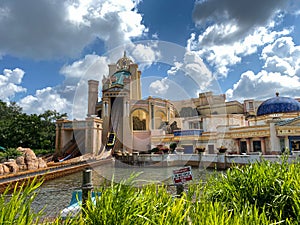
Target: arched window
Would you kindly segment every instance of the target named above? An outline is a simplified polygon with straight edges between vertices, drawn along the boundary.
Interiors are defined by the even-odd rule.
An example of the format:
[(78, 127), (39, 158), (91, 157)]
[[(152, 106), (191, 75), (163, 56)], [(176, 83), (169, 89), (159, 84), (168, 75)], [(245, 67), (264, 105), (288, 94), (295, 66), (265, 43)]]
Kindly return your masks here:
[(139, 109), (138, 109), (134, 111), (131, 116), (132, 120), (132, 126), (133, 130), (147, 130), (148, 128), (148, 113), (146, 111)]
[(161, 111), (160, 112), (159, 110), (155, 112), (155, 129), (159, 129), (160, 126), (161, 128), (162, 123), (167, 121), (167, 117), (165, 113)]

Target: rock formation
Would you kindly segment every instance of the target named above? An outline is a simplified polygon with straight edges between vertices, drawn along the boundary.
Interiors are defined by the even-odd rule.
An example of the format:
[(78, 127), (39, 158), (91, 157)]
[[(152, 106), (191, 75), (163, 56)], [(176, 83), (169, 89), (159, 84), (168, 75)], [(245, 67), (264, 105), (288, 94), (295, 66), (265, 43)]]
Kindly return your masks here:
[(34, 152), (34, 151), (29, 148), (24, 148), (20, 147), (16, 149), (21, 152), (22, 156), (18, 156), (16, 160), (11, 160), (7, 162), (0, 164), (0, 175), (3, 175), (9, 173), (16, 173), (19, 171), (29, 170), (33, 170), (41, 168), (46, 168), (47, 166), (46, 162), (41, 158), (37, 158)]

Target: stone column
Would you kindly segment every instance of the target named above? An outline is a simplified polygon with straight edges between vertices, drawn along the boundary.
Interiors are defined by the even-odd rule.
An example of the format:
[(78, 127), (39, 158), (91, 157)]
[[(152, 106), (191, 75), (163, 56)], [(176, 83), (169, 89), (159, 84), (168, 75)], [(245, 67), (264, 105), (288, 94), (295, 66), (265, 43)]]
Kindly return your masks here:
[(265, 138), (263, 137), (260, 138), (261, 142), (261, 146), (262, 154), (265, 155), (266, 153), (266, 147)]
[(240, 154), (240, 139), (235, 139), (235, 141), (237, 148), (237, 154)]
[(99, 81), (93, 80), (89, 80), (88, 83), (88, 116), (92, 115), (96, 115), (96, 104), (98, 100), (98, 89)]
[(251, 151), (251, 147), (250, 138), (246, 138), (247, 154), (249, 154)]
[(291, 150), (292, 149), (290, 145), (290, 142), (288, 136), (286, 136), (284, 137), (284, 141), (285, 147), (284, 145), (285, 149), (287, 147)]

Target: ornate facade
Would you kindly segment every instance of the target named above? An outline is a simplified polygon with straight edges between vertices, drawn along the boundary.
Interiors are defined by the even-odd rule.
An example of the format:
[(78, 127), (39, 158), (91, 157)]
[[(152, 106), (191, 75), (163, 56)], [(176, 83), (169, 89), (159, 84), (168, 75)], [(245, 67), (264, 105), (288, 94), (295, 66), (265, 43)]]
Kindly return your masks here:
[(76, 137), (76, 142), (84, 142), (81, 152), (97, 154), (104, 151), (110, 150), (130, 153), (135, 152), (145, 152), (157, 146), (169, 146), (174, 143), (183, 148), (185, 153), (195, 153), (196, 146), (201, 146), (206, 149), (204, 154), (214, 154), (220, 146), (225, 146), (229, 154), (280, 154), (283, 150), (300, 151), (300, 104), (298, 100), (277, 96), (264, 102), (250, 99), (246, 100), (242, 103), (235, 101), (226, 101), (225, 95), (215, 95), (211, 92), (202, 93), (196, 98), (173, 102), (164, 99), (148, 97), (142, 100), (141, 85), (141, 73), (138, 69), (138, 65), (128, 58), (125, 53), (115, 64), (109, 64), (109, 74), (102, 79), (102, 98), (98, 102), (99, 81), (89, 80), (88, 115), (87, 120), (73, 122), (66, 120), (57, 120), (57, 131), (56, 146), (57, 152), (62, 153), (66, 151), (70, 141)]

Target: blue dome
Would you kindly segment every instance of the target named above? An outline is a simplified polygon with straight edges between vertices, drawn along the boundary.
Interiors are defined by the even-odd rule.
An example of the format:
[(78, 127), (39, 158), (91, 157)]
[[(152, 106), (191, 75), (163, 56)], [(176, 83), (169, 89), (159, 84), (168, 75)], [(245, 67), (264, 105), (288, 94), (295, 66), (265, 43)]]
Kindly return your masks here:
[(283, 113), (296, 112), (300, 112), (300, 103), (294, 99), (293, 98), (285, 97), (280, 97), (279, 98), (278, 93), (276, 93), (276, 97), (272, 98), (269, 99), (265, 101), (258, 107), (257, 112), (257, 116), (259, 116), (277, 113)]

